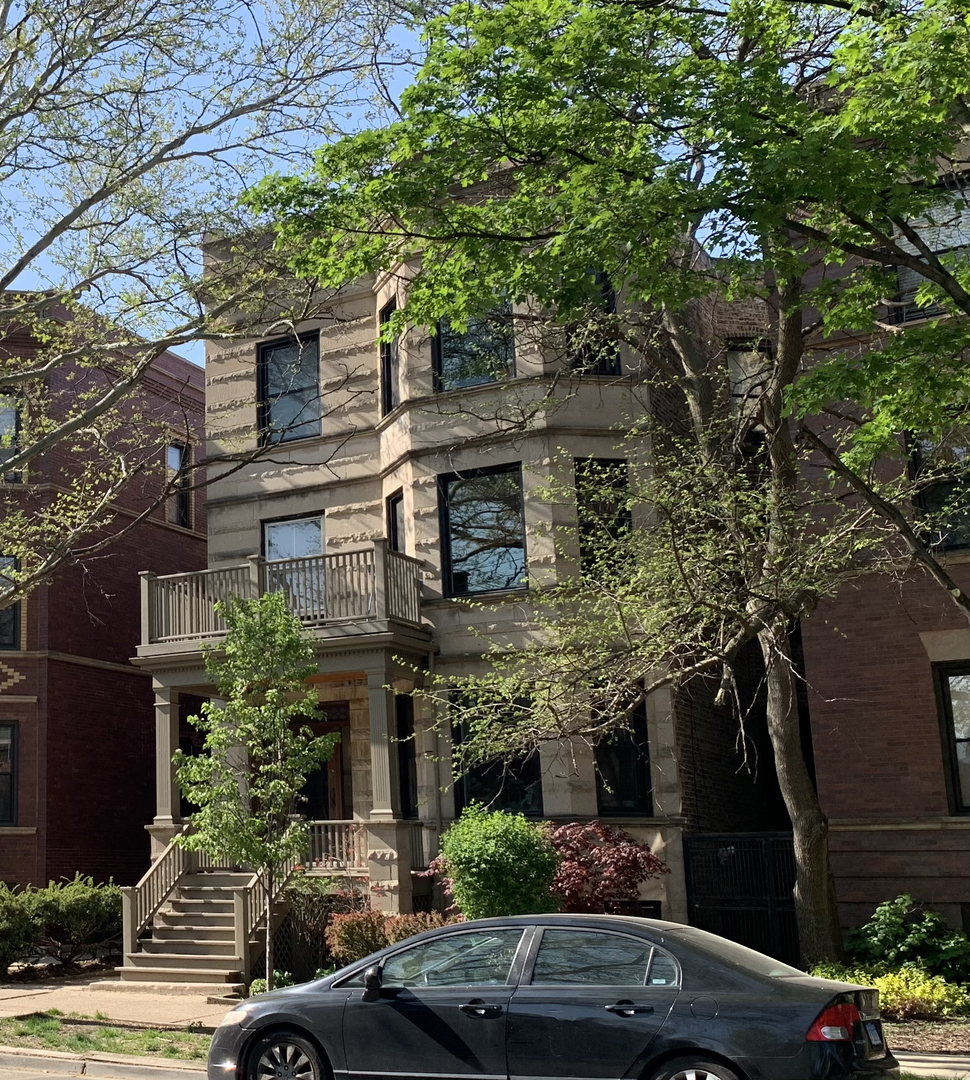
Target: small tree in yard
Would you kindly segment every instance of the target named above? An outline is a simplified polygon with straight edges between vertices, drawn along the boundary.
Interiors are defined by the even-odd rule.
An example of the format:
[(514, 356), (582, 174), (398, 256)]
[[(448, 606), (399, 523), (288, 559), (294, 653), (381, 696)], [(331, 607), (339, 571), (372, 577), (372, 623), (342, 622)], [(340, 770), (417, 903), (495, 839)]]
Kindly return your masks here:
[(638, 897), (640, 883), (671, 872), (661, 859), (623, 830), (597, 821), (586, 823), (570, 823), (551, 830), (550, 839), (560, 861), (552, 882), (552, 890), (562, 898), (564, 911), (577, 913), (623, 913), (627, 904)]
[(223, 643), (206, 649), (206, 668), (225, 704), (205, 703), (200, 714), (189, 721), (205, 733), (205, 756), (189, 757), (179, 750), (175, 757), (177, 780), (185, 794), (199, 809), (192, 815), (193, 831), (178, 840), (185, 848), (204, 851), (234, 864), (246, 864), (262, 877), (266, 915), (266, 953), (267, 989), (273, 989), (272, 921), (271, 910), (274, 883), (286, 861), (304, 854), (309, 839), (306, 822), (294, 819), (307, 776), (330, 757), (338, 735), (316, 736), (299, 722), (319, 715), (315, 691), (305, 680), (316, 671), (311, 643), (304, 637), (300, 621), (288, 610), (283, 593), (272, 593), (253, 600), (230, 599), (215, 606), (229, 628)]
[(472, 803), (442, 837), (441, 853), (429, 869), (444, 876), (445, 883), (461, 913), (470, 919), (552, 911), (556, 905), (550, 888), (559, 860), (544, 829), (521, 815), (498, 811), (490, 812), (483, 806)]

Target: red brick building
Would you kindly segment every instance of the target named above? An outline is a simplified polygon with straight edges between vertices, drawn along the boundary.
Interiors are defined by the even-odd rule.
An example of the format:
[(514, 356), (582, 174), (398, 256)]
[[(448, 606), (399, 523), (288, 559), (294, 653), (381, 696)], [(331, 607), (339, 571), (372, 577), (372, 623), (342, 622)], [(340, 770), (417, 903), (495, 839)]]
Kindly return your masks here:
[[(126, 884), (136, 881), (149, 864), (149, 839), (144, 827), (154, 806), (155, 730), (151, 677), (130, 664), (140, 637), (140, 571), (149, 569), (162, 574), (204, 567), (206, 560), (204, 492), (184, 489), (109, 546), (83, 562), (65, 566), (13, 608), (0, 613), (0, 881), (24, 885), (81, 873)], [(162, 354), (133, 396), (138, 411), (171, 430), (171, 442), (158, 445), (161, 466), (173, 467), (178, 456), (187, 461), (201, 444), (204, 418), (203, 374), (200, 368), (173, 354)], [(58, 485), (70, 483), (70, 463), (56, 450), (31, 464), (29, 477), (5, 477), (6, 492), (39, 503)], [(159, 487), (162, 467), (146, 483), (136, 482), (123, 498), (114, 528), (127, 523)], [(1, 347), (22, 356), (31, 343), (9, 339)], [(72, 372), (63, 372), (56, 377), (65, 384)]]

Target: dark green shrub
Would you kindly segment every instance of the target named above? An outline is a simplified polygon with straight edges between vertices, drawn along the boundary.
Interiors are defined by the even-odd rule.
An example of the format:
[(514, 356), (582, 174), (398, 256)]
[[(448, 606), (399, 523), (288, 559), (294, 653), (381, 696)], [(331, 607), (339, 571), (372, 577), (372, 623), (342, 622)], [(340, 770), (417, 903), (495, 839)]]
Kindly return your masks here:
[(51, 881), (45, 889), (29, 889), (23, 895), (40, 950), (65, 964), (72, 964), (80, 955), (116, 945), (121, 935), (121, 890), (111, 882), (96, 886), (91, 878), (77, 874), (73, 880)]
[(25, 957), (34, 948), (34, 928), (31, 920), (24, 893), (12, 890), (0, 882), (0, 979), (5, 977), (10, 964)]
[(470, 805), (443, 835), (440, 854), (431, 868), (444, 876), (446, 885), (463, 915), (469, 919), (547, 912), (556, 909), (557, 904), (550, 887), (558, 865), (558, 857), (543, 827), (529, 821), (522, 815), (498, 811), (490, 812), (482, 805)]
[(970, 942), (964, 932), (950, 928), (937, 912), (919, 907), (912, 896), (905, 894), (879, 905), (870, 920), (864, 926), (846, 932), (846, 957), (851, 961), (863, 964), (885, 964), (894, 969), (908, 963), (918, 964), (931, 975), (938, 975), (953, 983), (966, 983), (970, 969)]
[(385, 915), (380, 911), (367, 910), (333, 915), (325, 932), (326, 941), (332, 955), (340, 963), (346, 965), (384, 948), (389, 944), (385, 927)]

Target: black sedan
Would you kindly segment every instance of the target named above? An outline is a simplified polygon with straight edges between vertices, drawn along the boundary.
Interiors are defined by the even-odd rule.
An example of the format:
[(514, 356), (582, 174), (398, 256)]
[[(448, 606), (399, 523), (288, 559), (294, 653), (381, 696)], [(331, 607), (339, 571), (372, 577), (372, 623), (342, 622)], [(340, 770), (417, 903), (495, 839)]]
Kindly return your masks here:
[(897, 1080), (898, 1068), (884, 1041), (876, 990), (815, 978), (738, 944), (694, 928), (653, 920), (616, 916), (537, 915), (469, 922), (417, 935), (323, 979), (252, 998), (228, 1014), (214, 1036), (208, 1063), (208, 1080), (530, 1080), (864, 1080)]

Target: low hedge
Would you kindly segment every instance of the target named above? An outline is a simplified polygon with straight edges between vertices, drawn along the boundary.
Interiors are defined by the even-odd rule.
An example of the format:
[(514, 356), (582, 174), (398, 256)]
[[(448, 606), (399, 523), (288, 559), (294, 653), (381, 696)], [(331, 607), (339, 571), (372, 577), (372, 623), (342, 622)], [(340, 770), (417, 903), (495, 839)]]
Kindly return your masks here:
[(4, 976), (11, 963), (38, 956), (48, 956), (70, 966), (83, 954), (116, 948), (120, 941), (122, 921), (120, 888), (112, 882), (96, 885), (92, 878), (77, 874), (74, 878), (50, 883), (44, 888), (31, 887), (21, 890), (12, 890), (0, 885), (0, 977)]
[(437, 928), (461, 920), (457, 918), (449, 918), (436, 912), (395, 915), (388, 915), (378, 911), (368, 910), (364, 911), (333, 915), (325, 933), (327, 944), (333, 957), (341, 964), (350, 964), (390, 945), (428, 930)]
[(893, 970), (886, 964), (862, 966), (854, 965), (822, 964), (814, 967), (811, 973), (816, 976), (875, 987), (879, 991), (881, 1013), (886, 1019), (895, 1020), (956, 1018), (970, 1015), (970, 993), (966, 984), (959, 984), (931, 974), (918, 964), (905, 964)]

